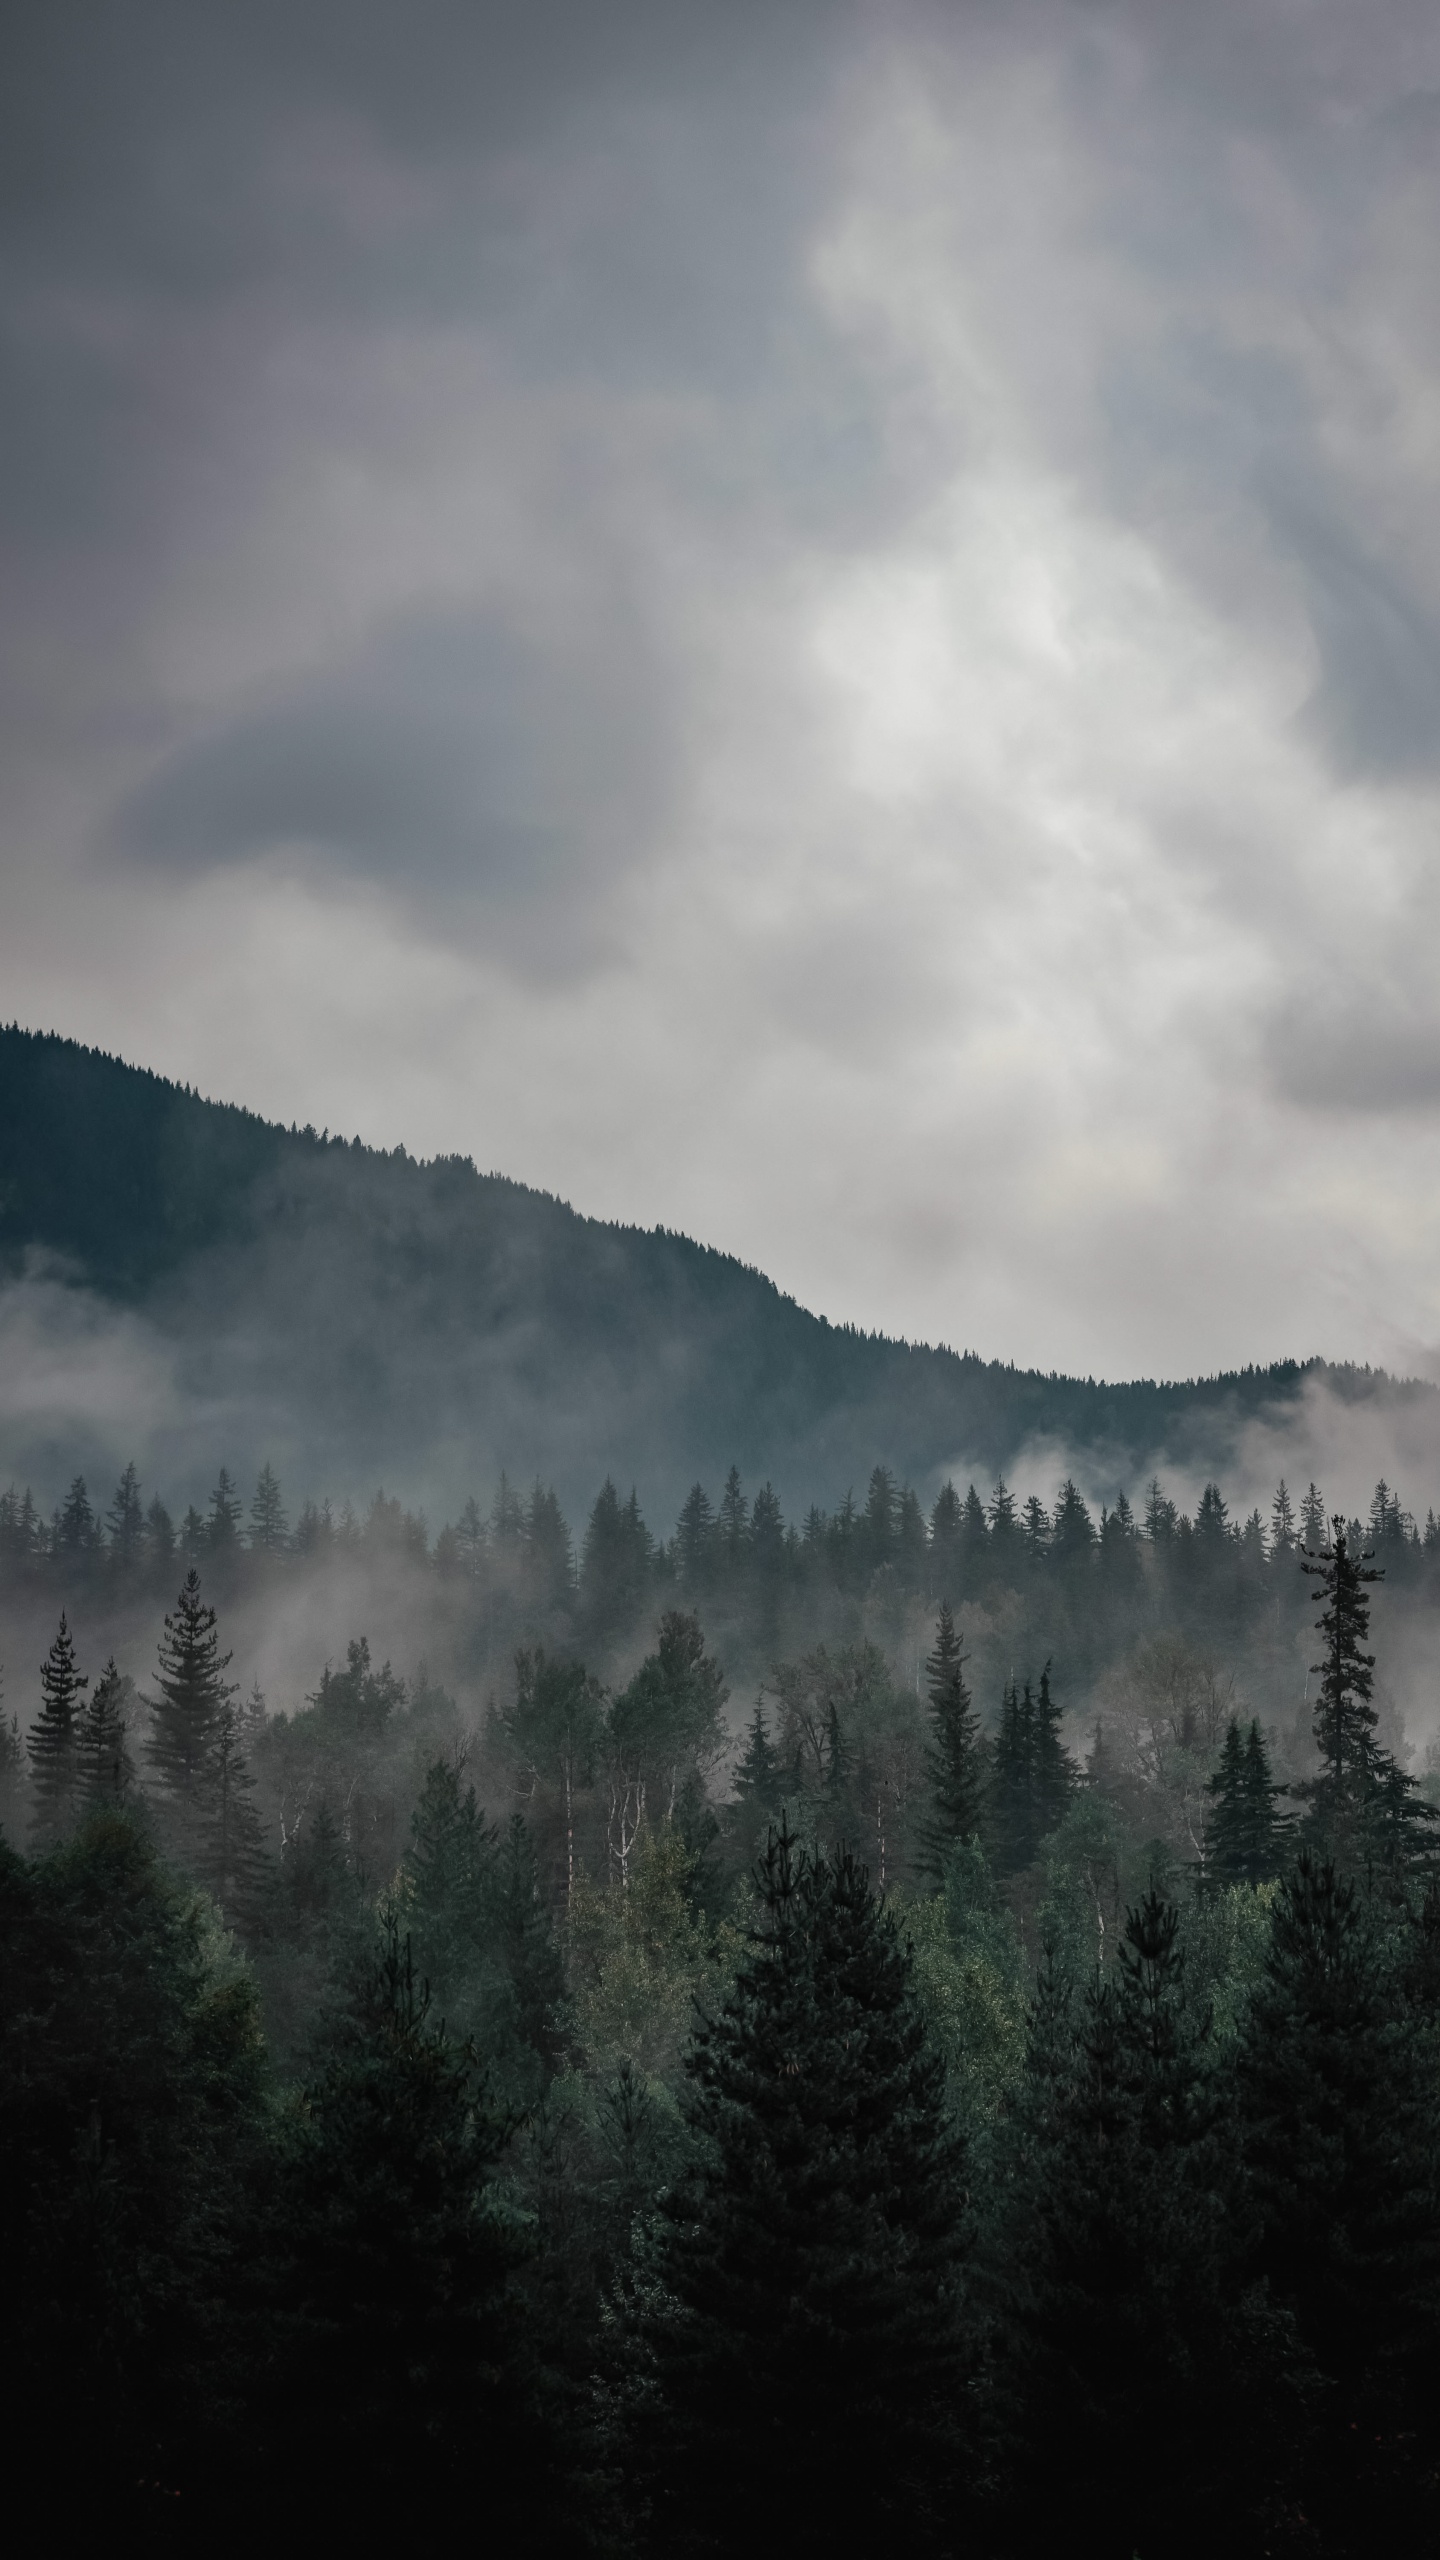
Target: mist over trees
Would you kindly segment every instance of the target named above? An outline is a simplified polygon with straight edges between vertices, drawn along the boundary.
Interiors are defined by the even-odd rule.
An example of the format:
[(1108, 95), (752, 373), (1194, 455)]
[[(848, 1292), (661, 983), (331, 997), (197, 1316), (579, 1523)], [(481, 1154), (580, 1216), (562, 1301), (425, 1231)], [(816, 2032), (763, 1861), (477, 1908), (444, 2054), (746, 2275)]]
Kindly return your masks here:
[[(226, 1472), (178, 1519), (127, 1465), (108, 1504), (75, 1476), (45, 1518), (24, 1488), (0, 1495), (0, 1611), (9, 1669), (0, 1767), (6, 2406), (59, 2463), (76, 2517), (297, 2518), (401, 2526), (482, 2474), (496, 2528), (615, 2553), (739, 2551), (776, 2493), (792, 2500), (795, 2547), (827, 2550), (848, 2532), (920, 2553), (1035, 2552), (1080, 2529), (1098, 2548), (1346, 2553), (1434, 2534), (1440, 2466), (1440, 1783), (1409, 1749), (1386, 1659), (1428, 1647), (1440, 1586), (1440, 1531), (1378, 1485), (1364, 1522), (1331, 1514), (1315, 1485), (1236, 1522), (1213, 1483), (1188, 1517), (1159, 1482), (1096, 1513), (1068, 1478), (1050, 1500), (946, 1484), (928, 1508), (878, 1466), (858, 1497), (789, 1522), (769, 1485), (695, 1485), (667, 1537), (608, 1479), (576, 1536), (547, 1487), (501, 1485), (437, 1531), (381, 1493), (363, 1515), (290, 1499), (268, 1464), (247, 1496)], [(370, 1614), (284, 1705), (262, 1695), (249, 1663), (282, 1624), (300, 1645), (331, 1603)], [(371, 1644), (382, 1620), (407, 1630), (403, 1668)], [(78, 2388), (95, 2412), (77, 2457), (67, 2419)], [(24, 1680), (15, 1635), (49, 1627)]]

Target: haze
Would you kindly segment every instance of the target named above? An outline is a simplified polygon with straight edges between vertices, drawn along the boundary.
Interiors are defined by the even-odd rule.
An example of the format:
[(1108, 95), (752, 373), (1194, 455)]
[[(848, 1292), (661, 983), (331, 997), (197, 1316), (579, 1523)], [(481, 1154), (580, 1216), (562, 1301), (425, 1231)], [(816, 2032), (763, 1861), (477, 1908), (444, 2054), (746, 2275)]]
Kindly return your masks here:
[(829, 1315), (1081, 1373), (1182, 1373), (1311, 1350), (1429, 1370), (1440, 1333), (1436, 820), (1440, 812), (1437, 271), (1440, 21), (1420, 6), (813, 7), (136, 6), (114, 13), (47, 3), (10, 13), (1, 124), (0, 555), (0, 1015), (75, 1035), (267, 1113), (496, 1166), (600, 1215), (681, 1228), (739, 1253)]

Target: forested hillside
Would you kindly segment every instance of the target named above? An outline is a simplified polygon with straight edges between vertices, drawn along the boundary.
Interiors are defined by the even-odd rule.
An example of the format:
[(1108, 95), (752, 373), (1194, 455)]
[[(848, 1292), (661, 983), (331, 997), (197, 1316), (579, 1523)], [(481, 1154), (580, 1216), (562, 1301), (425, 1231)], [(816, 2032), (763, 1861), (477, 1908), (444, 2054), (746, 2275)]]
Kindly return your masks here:
[[(1006, 1471), (1027, 1446), (1084, 1456), (1094, 1487), (1131, 1483), (1148, 1459), (1220, 1474), (1247, 1419), (1290, 1408), (1310, 1376), (1344, 1399), (1430, 1395), (1372, 1375), (1292, 1362), (1191, 1383), (1107, 1385), (1019, 1370), (976, 1355), (869, 1336), (807, 1313), (753, 1269), (676, 1234), (608, 1226), (459, 1158), (421, 1164), (325, 1133), (281, 1129), (69, 1042), (12, 1028), (0, 1034), (0, 1252), (11, 1275), (55, 1267), (134, 1321), (124, 1356), (170, 1362), (167, 1407), (174, 1468), (213, 1461), (193, 1459), (184, 1416), (222, 1413), (229, 1465), (248, 1474), (271, 1454), (308, 1489), (367, 1494), (382, 1480), (417, 1502), (457, 1507), (475, 1481), (539, 1474), (577, 1508), (607, 1472), (667, 1512), (696, 1477), (717, 1481), (731, 1464), (774, 1483), (793, 1508), (863, 1486), (877, 1462), (932, 1494), (946, 1468)], [(44, 1433), (30, 1401), (3, 1407), (9, 1469), (25, 1475), (123, 1461), (129, 1449), (104, 1446), (99, 1398), (84, 1446)], [(209, 1489), (170, 1483), (171, 1499)]]

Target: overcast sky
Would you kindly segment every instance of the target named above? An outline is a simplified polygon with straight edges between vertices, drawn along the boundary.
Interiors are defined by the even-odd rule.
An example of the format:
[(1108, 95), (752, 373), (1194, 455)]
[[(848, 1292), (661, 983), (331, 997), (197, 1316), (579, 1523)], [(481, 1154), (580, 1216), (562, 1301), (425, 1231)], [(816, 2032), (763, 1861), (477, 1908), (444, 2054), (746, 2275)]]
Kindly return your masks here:
[(91, 1040), (228, 1099), (422, 1153), (456, 1149), (604, 1215), (680, 1227), (739, 1253), (828, 1314), (1049, 1367), (1174, 1374), (1310, 1350), (1433, 1368), (1440, 1316), (1440, 21), (1433, 5), (793, 6), (742, 0), (129, 2), (41, 0), (9, 11), (0, 116), (0, 1013)]

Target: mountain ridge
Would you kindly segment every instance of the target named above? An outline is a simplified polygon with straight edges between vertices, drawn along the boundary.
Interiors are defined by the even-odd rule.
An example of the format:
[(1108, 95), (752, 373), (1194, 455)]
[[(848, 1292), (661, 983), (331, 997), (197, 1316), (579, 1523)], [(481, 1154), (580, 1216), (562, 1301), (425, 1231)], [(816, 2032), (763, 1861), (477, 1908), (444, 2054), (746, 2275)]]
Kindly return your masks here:
[(835, 1322), (805, 1308), (756, 1267), (674, 1230), (593, 1219), (558, 1197), (454, 1154), (426, 1159), (272, 1121), (64, 1037), (0, 1028), (0, 1265), (14, 1289), (42, 1275), (134, 1317), (179, 1366), (181, 1389), (258, 1448), (281, 1444), (307, 1481), (431, 1483), (439, 1500), (488, 1471), (551, 1477), (575, 1498), (606, 1474), (647, 1485), (662, 1503), (734, 1463), (802, 1500), (835, 1500), (877, 1462), (922, 1485), (955, 1464), (1000, 1474), (1027, 1449), (1051, 1445), (1089, 1458), (1092, 1481), (1121, 1480), (1162, 1449), (1179, 1465), (1219, 1467), (1246, 1423), (1293, 1408), (1313, 1380), (1346, 1402), (1429, 1397), (1433, 1388), (1356, 1365), (1293, 1359), (1183, 1380), (1075, 1378)]

